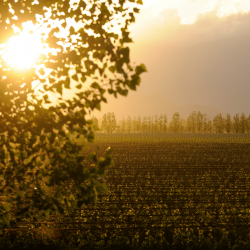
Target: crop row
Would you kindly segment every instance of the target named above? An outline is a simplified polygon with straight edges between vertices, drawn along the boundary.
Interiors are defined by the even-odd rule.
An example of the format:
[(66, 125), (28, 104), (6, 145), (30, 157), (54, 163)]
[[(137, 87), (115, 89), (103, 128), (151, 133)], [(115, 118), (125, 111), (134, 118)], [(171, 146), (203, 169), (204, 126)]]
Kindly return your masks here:
[[(45, 227), (68, 228), (78, 230), (88, 230), (92, 232), (100, 230), (104, 231), (117, 229), (119, 233), (144, 229), (157, 230), (169, 228), (179, 228), (194, 227), (198, 228), (225, 227), (238, 227), (242, 229), (247, 228), (250, 222), (250, 181), (249, 154), (250, 148), (247, 143), (220, 143), (216, 144), (190, 143), (137, 143), (96, 143), (84, 152), (92, 151), (98, 147), (98, 154), (102, 154), (108, 146), (114, 147), (113, 156), (116, 165), (108, 169), (106, 178), (108, 193), (100, 194), (97, 205), (91, 204), (62, 217), (52, 216), (47, 220), (32, 224), (33, 227)], [(13, 226), (31, 227), (31, 223), (27, 220)], [(212, 160), (210, 165), (208, 159)]]

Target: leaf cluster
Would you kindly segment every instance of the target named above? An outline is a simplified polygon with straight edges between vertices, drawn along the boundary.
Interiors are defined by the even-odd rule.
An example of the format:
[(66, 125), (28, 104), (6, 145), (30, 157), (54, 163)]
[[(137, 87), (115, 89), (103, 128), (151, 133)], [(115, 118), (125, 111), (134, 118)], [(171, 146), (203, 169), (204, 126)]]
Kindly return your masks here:
[[(25, 71), (19, 71), (0, 59), (0, 175), (0, 195), (8, 198), (0, 207), (0, 229), (8, 225), (10, 215), (17, 220), (24, 218), (35, 220), (53, 213), (62, 214), (75, 208), (91, 202), (96, 202), (98, 192), (105, 191), (105, 184), (100, 181), (105, 174), (105, 169), (113, 164), (109, 149), (103, 158), (98, 158), (94, 153), (86, 157), (84, 149), (88, 142), (93, 142), (94, 136), (91, 126), (91, 122), (86, 117), (95, 109), (100, 109), (102, 102), (106, 102), (105, 93), (113, 94), (116, 98), (118, 94), (126, 96), (129, 90), (135, 90), (140, 83), (140, 75), (147, 70), (144, 65), (135, 66), (130, 63), (129, 47), (125, 45), (133, 41), (129, 36), (128, 26), (135, 21), (134, 13), (140, 12), (137, 8), (131, 9), (126, 7), (126, 3), (142, 4), (142, 1), (127, 0), (113, 1), (89, 0), (71, 4), (68, 0), (56, 1), (52, 0), (44, 1), (19, 0), (8, 1), (3, 0), (0, 4), (0, 29), (1, 37), (0, 44), (5, 44), (9, 38), (15, 34), (15, 30), (22, 31), (22, 23), (29, 21), (36, 23), (40, 27), (45, 26), (49, 30), (46, 34), (42, 33), (43, 42), (49, 46), (49, 52), (41, 55), (35, 66)], [(72, 89), (77, 90), (75, 97), (67, 100), (64, 96), (65, 89)], [(123, 21), (117, 32), (111, 29), (113, 19), (116, 24), (119, 19)], [(56, 104), (51, 102), (51, 96), (55, 95), (57, 99)], [(33, 86), (34, 82), (38, 83), (39, 88), (38, 93)], [(30, 31), (30, 36), (39, 31), (39, 27), (36, 31)]]

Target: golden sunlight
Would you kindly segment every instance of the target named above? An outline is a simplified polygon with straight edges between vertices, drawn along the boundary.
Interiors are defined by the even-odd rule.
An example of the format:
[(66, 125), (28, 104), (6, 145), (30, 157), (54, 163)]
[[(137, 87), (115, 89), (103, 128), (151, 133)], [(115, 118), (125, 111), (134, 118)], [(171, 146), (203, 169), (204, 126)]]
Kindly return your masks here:
[(38, 58), (39, 54), (41, 54), (43, 50), (43, 45), (41, 41), (41, 37), (39, 35), (31, 34), (26, 34), (24, 33), (10, 38), (5, 47), (4, 50), (2, 57), (10, 66), (18, 70), (22, 70), (31, 68), (34, 64)]

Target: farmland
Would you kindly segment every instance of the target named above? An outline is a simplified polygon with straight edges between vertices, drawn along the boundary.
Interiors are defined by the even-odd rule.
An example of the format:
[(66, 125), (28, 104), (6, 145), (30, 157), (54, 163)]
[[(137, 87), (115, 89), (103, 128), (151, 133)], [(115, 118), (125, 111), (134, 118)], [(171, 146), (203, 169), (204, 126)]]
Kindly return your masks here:
[(106, 170), (106, 179), (108, 192), (99, 195), (97, 205), (86, 206), (62, 217), (52, 216), (46, 221), (35, 223), (23, 221), (11, 227), (20, 227), (24, 230), (31, 227), (40, 228), (61, 228), (65, 230), (78, 231), (95, 234), (99, 237), (113, 233), (130, 237), (137, 234), (141, 237), (148, 235), (170, 235), (177, 230), (192, 230), (197, 233), (200, 229), (208, 234), (217, 228), (236, 231), (238, 236), (245, 237), (248, 233), (248, 228), (250, 221), (250, 134), (240, 134), (172, 134), (167, 134), (97, 134), (95, 143), (89, 145), (83, 153), (86, 154), (92, 151), (96, 151), (98, 155), (102, 155), (109, 146), (114, 148), (112, 156), (116, 165)]

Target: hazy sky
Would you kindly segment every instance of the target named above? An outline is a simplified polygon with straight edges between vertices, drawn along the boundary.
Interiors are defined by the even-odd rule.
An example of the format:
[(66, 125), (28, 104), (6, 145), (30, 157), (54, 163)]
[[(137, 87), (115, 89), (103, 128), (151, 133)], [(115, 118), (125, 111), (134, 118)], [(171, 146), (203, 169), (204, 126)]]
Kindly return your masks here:
[(138, 94), (146, 96), (159, 91), (164, 97), (178, 105), (195, 104), (211, 106), (232, 114), (240, 112), (250, 113), (250, 79), (250, 0), (144, 0), (144, 5), (140, 14), (136, 15), (136, 23), (131, 26), (131, 36), (135, 43), (131, 45), (131, 60), (140, 63), (145, 63), (149, 72), (143, 75), (141, 85), (136, 92), (131, 93), (130, 95)]
[[(250, 8), (250, 2), (247, 0), (174, 0), (176, 1), (170, 0), (143, 0), (142, 13), (150, 14), (150, 18), (156, 18), (160, 16), (161, 20), (165, 18), (161, 14), (161, 12), (166, 9), (174, 9), (178, 10), (178, 13), (181, 19), (181, 24), (190, 24), (194, 23), (197, 18), (197, 16), (201, 14), (206, 12), (210, 12), (213, 10), (217, 10), (218, 16), (222, 17), (223, 16), (244, 11), (248, 11)], [(151, 20), (146, 20), (149, 22)]]

